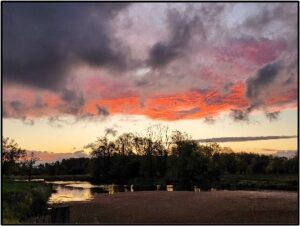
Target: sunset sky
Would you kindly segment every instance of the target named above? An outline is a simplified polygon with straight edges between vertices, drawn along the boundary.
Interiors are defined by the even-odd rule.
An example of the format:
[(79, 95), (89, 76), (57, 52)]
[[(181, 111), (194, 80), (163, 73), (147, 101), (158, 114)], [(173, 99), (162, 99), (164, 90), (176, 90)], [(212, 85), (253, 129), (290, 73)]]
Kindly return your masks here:
[[(297, 97), (298, 93), (297, 60), (297, 3), (131, 3), (14, 3), (4, 2), (2, 19), (3, 57), (2, 65), (3, 91), (2, 113), (3, 119), (3, 135), (13, 138), (25, 149), (39, 152), (45, 160), (51, 155), (56, 158), (70, 156), (84, 156), (88, 153), (84, 146), (94, 141), (98, 137), (107, 133), (119, 135), (125, 132), (142, 133), (148, 126), (160, 123), (168, 126), (172, 130), (179, 130), (189, 133), (193, 139), (201, 139), (231, 137), (230, 142), (221, 142), (220, 145), (230, 147), (235, 151), (245, 151), (272, 154), (277, 152), (297, 150)], [(241, 141), (241, 137), (257, 137), (252, 140)]]

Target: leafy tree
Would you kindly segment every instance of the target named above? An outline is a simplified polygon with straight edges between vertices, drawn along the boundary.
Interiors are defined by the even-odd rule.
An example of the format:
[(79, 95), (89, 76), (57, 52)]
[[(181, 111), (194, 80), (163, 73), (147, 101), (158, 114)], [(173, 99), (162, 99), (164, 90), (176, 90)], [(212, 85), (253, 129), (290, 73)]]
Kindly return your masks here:
[(12, 139), (8, 138), (9, 137), (5, 138), (2, 137), (2, 169), (3, 174), (8, 175), (10, 175), (16, 173), (21, 159), (26, 156), (26, 152), (25, 150), (20, 148), (16, 142)]

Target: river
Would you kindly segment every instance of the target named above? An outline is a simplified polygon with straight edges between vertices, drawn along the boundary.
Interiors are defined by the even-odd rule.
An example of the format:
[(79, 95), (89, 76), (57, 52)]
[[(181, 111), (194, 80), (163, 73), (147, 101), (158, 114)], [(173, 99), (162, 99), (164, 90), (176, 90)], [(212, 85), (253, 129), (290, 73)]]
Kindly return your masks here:
[(46, 181), (46, 183), (51, 184), (56, 192), (53, 192), (48, 201), (49, 204), (53, 204), (62, 203), (73, 201), (88, 201), (93, 199), (95, 193), (108, 193), (109, 191), (109, 186), (107, 185), (95, 185), (89, 182), (85, 181)]

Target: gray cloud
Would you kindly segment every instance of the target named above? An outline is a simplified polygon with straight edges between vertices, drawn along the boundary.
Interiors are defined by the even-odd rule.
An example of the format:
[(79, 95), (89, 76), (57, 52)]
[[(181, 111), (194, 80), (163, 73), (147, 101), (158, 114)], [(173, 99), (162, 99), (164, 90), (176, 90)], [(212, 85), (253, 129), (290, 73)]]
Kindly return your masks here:
[(245, 96), (251, 100), (252, 104), (256, 106), (262, 104), (260, 97), (260, 96), (268, 86), (272, 84), (272, 83), (278, 75), (282, 67), (281, 68), (281, 64), (278, 60), (277, 62), (271, 63), (265, 65), (257, 71), (256, 75), (247, 79), (246, 84), (246, 89)]
[[(245, 28), (254, 32), (258, 34), (261, 34), (265, 32), (272, 26), (280, 25), (284, 24), (284, 29), (277, 31), (278, 33), (282, 32), (286, 32), (287, 29), (290, 32), (297, 32), (297, 16), (296, 18), (297, 12), (297, 5), (291, 2), (287, 3), (285, 2), (284, 4), (280, 3), (266, 4), (261, 5), (259, 13), (253, 15), (249, 17), (241, 24), (241, 29)], [(288, 41), (287, 43), (292, 46), (296, 46), (297, 44), (295, 37), (295, 35), (290, 35), (284, 38)]]
[(170, 38), (166, 41), (160, 41), (154, 44), (150, 50), (148, 62), (151, 66), (155, 68), (159, 68), (165, 66), (173, 60), (179, 57), (183, 57), (187, 53), (188, 54), (192, 51), (188, 46), (193, 37), (196, 36), (200, 39), (203, 44), (211, 33), (211, 28), (213, 27), (217, 29), (221, 28), (220, 18), (222, 18), (222, 13), (225, 8), (225, 4), (221, 3), (203, 3), (198, 5), (187, 4), (185, 9), (182, 13), (178, 10), (173, 8), (168, 10), (167, 19), (168, 29), (170, 33)]
[(89, 155), (87, 154), (82, 150), (79, 150), (72, 153), (56, 153), (45, 151), (27, 151), (27, 153), (34, 153), (37, 158), (38, 156), (39, 160), (37, 163), (37, 164), (44, 163), (51, 163), (56, 161), (60, 161), (64, 159), (75, 158), (89, 158)]
[[(120, 97), (127, 89), (140, 96), (140, 107), (143, 108), (152, 94), (170, 95), (197, 90), (202, 94), (217, 90), (218, 96), (205, 97), (206, 105), (222, 104), (237, 82), (244, 82), (249, 75), (253, 73), (253, 77), (247, 80), (245, 96), (250, 100), (251, 106), (243, 110), (236, 100), (231, 108), (240, 109), (231, 111), (232, 118), (236, 121), (249, 121), (249, 113), (254, 109), (260, 108), (267, 113), (268, 106), (284, 104), (296, 100), (297, 85), (297, 46), (291, 44), (293, 38), (297, 38), (297, 16), (296, 3), (287, 4), (279, 3), (251, 4), (254, 8), (249, 7), (249, 13), (235, 17), (231, 12), (248, 7), (233, 3), (161, 4), (133, 4), (125, 10), (126, 4), (111, 3), (13, 3), (5, 2), (3, 6), (3, 74), (4, 82), (18, 83), (44, 89), (49, 89), (59, 96), (64, 103), (58, 106), (49, 104), (49, 112), (59, 115), (71, 114), (78, 119), (93, 119), (97, 116), (101, 119), (109, 114), (108, 109), (98, 106), (96, 113), (84, 112), (83, 104), (90, 98), (104, 98), (108, 96)], [(78, 81), (81, 88), (89, 83), (89, 79), (95, 76), (95, 81), (117, 88), (105, 88), (92, 92), (74, 87)], [(35, 112), (37, 117), (47, 114), (43, 109), (46, 105), (41, 98), (33, 105), (24, 99), (24, 109), (39, 109)], [(27, 111), (15, 111), (22, 105), (8, 103), (3, 110), (4, 116), (10, 116), (11, 112), (22, 112), (18, 117), (16, 113), (12, 117), (23, 118)], [(287, 96), (286, 100), (280, 100), (274, 104), (264, 103), (267, 97), (273, 97), (264, 91), (280, 96)], [(179, 116), (191, 114), (190, 109), (177, 112)], [(108, 77), (117, 74), (123, 75), (124, 81)], [(41, 96), (45, 94), (32, 88), (33, 94)], [(62, 125), (59, 121), (49, 119), (56, 126)], [(270, 49), (276, 49), (273, 58), (269, 53)], [(14, 96), (8, 93), (7, 100), (11, 101)], [(295, 98), (289, 93), (295, 89)], [(263, 62), (269, 62), (262, 67), (258, 66)], [(237, 44), (242, 50), (232, 48)], [(212, 114), (215, 118), (221, 111)], [(123, 51), (127, 48), (135, 51)], [(132, 53), (136, 61), (132, 62)], [(219, 60), (220, 51), (223, 58)], [(285, 48), (290, 45), (294, 48)], [(126, 84), (123, 89), (122, 83)], [(115, 90), (126, 90), (121, 92)], [(115, 69), (120, 71), (110, 71)]]
[(99, 116), (101, 116), (105, 117), (109, 116), (110, 113), (109, 112), (106, 108), (98, 105), (96, 106), (97, 108), (97, 112)]
[(22, 113), (26, 107), (25, 106), (22, 102), (18, 101), (11, 101), (10, 103), (10, 107), (17, 113)]
[(30, 125), (30, 126), (34, 125), (34, 120), (28, 118), (25, 114), (29, 109), (25, 104), (21, 102), (16, 100), (17, 101), (9, 101), (11, 102), (5, 101), (3, 103), (3, 117), (8, 117), (16, 119), (20, 119), (25, 125)]
[(297, 138), (297, 136), (260, 136), (256, 137), (224, 137), (214, 138), (200, 139), (195, 141), (202, 142), (238, 142), (249, 141), (266, 140), (283, 139)]
[(30, 85), (36, 87), (57, 90), (64, 86), (67, 72), (72, 65), (79, 62), (85, 63), (94, 66), (106, 66), (116, 68), (123, 68), (125, 65), (123, 54), (111, 46), (112, 41), (109, 32), (109, 21), (114, 15), (118, 11), (127, 6), (121, 2), (117, 4), (101, 3), (27, 3), (6, 2), (3, 5), (3, 75), (4, 81), (15, 82)]
[(161, 67), (167, 64), (171, 61), (177, 57), (182, 54), (182, 50), (186, 47), (191, 37), (192, 29), (198, 26), (202, 27), (202, 22), (196, 17), (192, 18), (194, 19), (189, 20), (186, 15), (181, 15), (176, 9), (168, 11), (168, 15), (167, 20), (171, 34), (171, 38), (166, 42), (161, 41), (156, 43), (151, 49), (150, 52), (149, 64), (154, 67)]
[(106, 137), (108, 135), (112, 135), (114, 138), (117, 134), (119, 132), (115, 129), (113, 128), (107, 128), (106, 127), (105, 132)]
[(276, 151), (275, 155), (274, 153), (273, 155), (277, 157), (282, 157), (291, 158), (295, 156), (296, 156), (297, 152), (297, 150), (279, 150), (281, 151)]
[(178, 115), (183, 117), (191, 114), (196, 113), (200, 111), (200, 108), (196, 107), (197, 108), (188, 109), (190, 110), (185, 110), (177, 111), (176, 114), (178, 114)]
[(282, 157), (291, 158), (295, 156), (298, 152), (297, 150), (285, 150), (269, 149), (262, 149), (263, 151), (268, 153), (269, 152), (273, 152), (272, 156), (273, 155), (275, 157)]
[(248, 123), (249, 119), (249, 111), (247, 110), (231, 109), (231, 111), (230, 115), (233, 120), (238, 122), (239, 121), (247, 121)]
[(49, 118), (48, 116), (48, 121), (49, 125), (56, 128), (60, 128), (64, 126), (61, 124), (65, 122), (64, 121), (60, 119), (59, 120), (59, 116), (50, 116)]
[(78, 94), (79, 93), (72, 90), (67, 89), (63, 89), (61, 92), (61, 97), (64, 102), (59, 108), (60, 108), (62, 112), (69, 114), (75, 115), (79, 115), (80, 114), (85, 103), (85, 100), (82, 93)]
[(212, 117), (205, 117), (204, 119), (204, 123), (211, 125), (215, 123), (216, 120)]
[(280, 111), (277, 111), (273, 112), (267, 112), (265, 113), (266, 117), (270, 120), (268, 121), (273, 121), (277, 120), (280, 114)]

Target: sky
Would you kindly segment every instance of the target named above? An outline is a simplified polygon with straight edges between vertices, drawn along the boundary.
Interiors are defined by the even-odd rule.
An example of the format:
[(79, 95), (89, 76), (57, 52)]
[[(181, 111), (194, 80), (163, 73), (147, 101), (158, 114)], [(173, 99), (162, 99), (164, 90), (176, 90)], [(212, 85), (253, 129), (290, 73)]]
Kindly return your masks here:
[[(130, 3), (34, 3), (4, 2), (3, 6), (2, 23), (2, 60), (2, 93), (3, 135), (15, 139), (21, 147), (38, 153), (45, 159), (73, 156), (86, 156), (88, 152), (83, 148), (100, 136), (109, 134), (111, 138), (126, 132), (141, 133), (149, 126), (159, 124), (168, 126), (170, 130), (179, 130), (189, 133), (195, 140), (213, 139), (222, 145), (230, 147), (236, 152), (243, 151), (267, 154), (284, 153), (297, 150), (297, 99), (298, 95), (297, 58), (297, 3)], [(225, 143), (223, 137), (228, 137)]]

